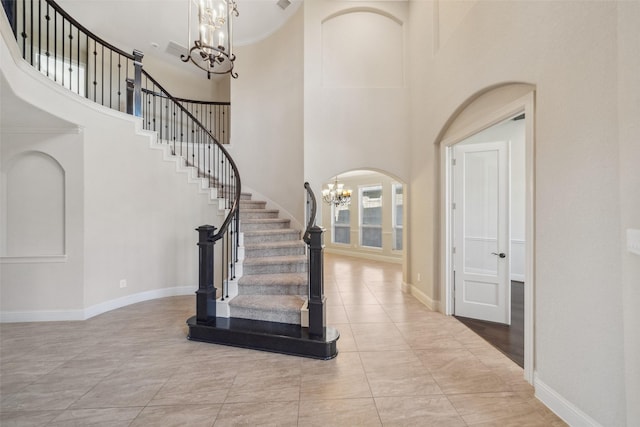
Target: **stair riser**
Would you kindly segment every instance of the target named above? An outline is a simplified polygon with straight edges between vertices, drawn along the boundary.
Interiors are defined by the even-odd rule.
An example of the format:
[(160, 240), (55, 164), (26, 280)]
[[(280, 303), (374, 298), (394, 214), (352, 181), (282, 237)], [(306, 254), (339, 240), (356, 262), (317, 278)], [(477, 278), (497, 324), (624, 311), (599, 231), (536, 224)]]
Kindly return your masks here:
[(260, 235), (244, 235), (244, 244), (247, 245), (259, 243), (275, 242), (288, 241), (292, 241), (299, 240), (300, 236), (298, 232), (286, 232), (288, 233), (283, 233)]
[(241, 223), (241, 231), (249, 231), (266, 230), (285, 229), (289, 228), (289, 221), (280, 221), (276, 222), (269, 222), (247, 223)]
[(301, 295), (306, 296), (308, 292), (308, 285), (240, 285), (238, 288), (238, 294), (241, 295)]
[(238, 307), (231, 306), (231, 317), (275, 322), (294, 324), (299, 325), (301, 316), (299, 312), (280, 312), (271, 310), (249, 309)]
[(305, 250), (304, 246), (299, 246), (297, 247), (274, 248), (256, 249), (245, 249), (245, 257), (248, 258), (266, 257), (279, 256), (286, 256), (303, 255), (305, 254)]
[(244, 275), (259, 274), (268, 274), (291, 273), (303, 273), (307, 272), (307, 267), (306, 263), (292, 263), (276, 264), (254, 265), (244, 263)]

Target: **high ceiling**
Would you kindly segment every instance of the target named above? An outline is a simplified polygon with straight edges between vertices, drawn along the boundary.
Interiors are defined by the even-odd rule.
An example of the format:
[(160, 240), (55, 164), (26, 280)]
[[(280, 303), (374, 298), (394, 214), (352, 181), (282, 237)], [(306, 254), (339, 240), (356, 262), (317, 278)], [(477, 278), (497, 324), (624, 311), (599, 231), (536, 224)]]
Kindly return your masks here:
[[(154, 56), (161, 60), (176, 61), (176, 56), (166, 52), (169, 42), (174, 42), (186, 48), (188, 44), (188, 20), (189, 0), (57, 0), (58, 4), (74, 18), (91, 31), (108, 42), (126, 51), (140, 50), (147, 56)], [(277, 4), (279, 0), (236, 0), (240, 16), (234, 20), (234, 45), (250, 44), (265, 38), (279, 28), (302, 5), (302, 0), (290, 0), (291, 4), (284, 10)]]

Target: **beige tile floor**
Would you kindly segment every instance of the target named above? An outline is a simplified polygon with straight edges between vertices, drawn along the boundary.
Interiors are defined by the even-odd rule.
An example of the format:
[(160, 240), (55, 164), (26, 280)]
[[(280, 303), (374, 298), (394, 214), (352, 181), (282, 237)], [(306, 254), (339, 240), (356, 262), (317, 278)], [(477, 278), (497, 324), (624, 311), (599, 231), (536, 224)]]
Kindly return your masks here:
[(80, 322), (2, 324), (0, 328), (0, 426), (227, 426), (236, 425), (301, 426), (556, 426), (565, 425), (533, 396), (533, 388), (522, 379), (523, 370), (453, 318), (432, 312), (411, 296), (401, 292), (401, 268), (396, 265), (326, 255), (325, 260), (325, 286), (328, 323), (340, 329), (339, 356), (329, 362), (188, 341), (185, 320), (195, 313), (195, 297), (173, 297), (133, 305)]

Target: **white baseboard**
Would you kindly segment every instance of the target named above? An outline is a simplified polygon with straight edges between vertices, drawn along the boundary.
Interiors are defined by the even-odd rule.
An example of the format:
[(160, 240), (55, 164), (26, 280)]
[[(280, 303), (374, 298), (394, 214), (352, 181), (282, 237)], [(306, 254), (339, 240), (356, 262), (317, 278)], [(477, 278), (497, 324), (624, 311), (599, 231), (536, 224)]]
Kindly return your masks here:
[(62, 310), (22, 311), (18, 311), (0, 312), (0, 323), (32, 322), (55, 321), (76, 321), (85, 320), (112, 310), (124, 307), (136, 303), (165, 297), (185, 295), (193, 295), (198, 288), (195, 286), (181, 286), (179, 287), (165, 288), (148, 291), (130, 295), (97, 304), (84, 309)]
[(594, 420), (542, 381), (536, 373), (534, 376), (535, 397), (537, 398), (564, 421), (572, 427), (601, 427), (603, 426)]
[(52, 310), (30, 311), (6, 311), (0, 312), (0, 323), (10, 323), (33, 322), (56, 321), (71, 321), (84, 320), (84, 310), (80, 309), (75, 309), (73, 310)]
[(403, 282), (402, 285), (402, 290), (412, 295), (422, 303), (428, 308), (433, 311), (440, 311), (440, 302), (434, 300), (416, 287)]

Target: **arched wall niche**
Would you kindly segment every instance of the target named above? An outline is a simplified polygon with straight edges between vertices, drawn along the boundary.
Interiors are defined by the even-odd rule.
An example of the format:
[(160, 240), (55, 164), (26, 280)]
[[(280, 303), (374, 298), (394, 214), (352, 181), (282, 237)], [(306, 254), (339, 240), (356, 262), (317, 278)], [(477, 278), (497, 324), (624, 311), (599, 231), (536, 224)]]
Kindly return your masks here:
[(65, 170), (55, 158), (41, 151), (26, 151), (9, 160), (6, 171), (6, 199), (4, 205), (6, 246), (2, 255), (12, 257), (28, 257), (57, 256), (65, 254)]
[(322, 21), (322, 82), (324, 87), (347, 88), (395, 88), (404, 86), (404, 31), (403, 22), (395, 16), (379, 9), (362, 7), (346, 9), (329, 16)]

